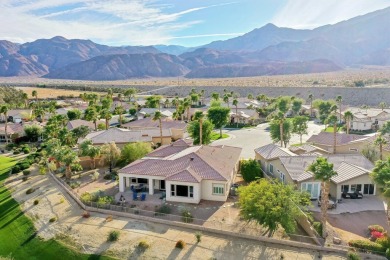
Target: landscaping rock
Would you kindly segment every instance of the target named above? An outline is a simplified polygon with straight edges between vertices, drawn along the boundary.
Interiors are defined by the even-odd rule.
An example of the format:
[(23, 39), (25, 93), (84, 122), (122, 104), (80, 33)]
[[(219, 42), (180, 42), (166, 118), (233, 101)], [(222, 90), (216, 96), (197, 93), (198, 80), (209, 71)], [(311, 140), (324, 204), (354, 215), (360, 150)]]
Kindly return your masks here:
[(340, 245), (342, 241), (341, 239), (337, 237), (333, 237), (333, 243), (337, 245)]

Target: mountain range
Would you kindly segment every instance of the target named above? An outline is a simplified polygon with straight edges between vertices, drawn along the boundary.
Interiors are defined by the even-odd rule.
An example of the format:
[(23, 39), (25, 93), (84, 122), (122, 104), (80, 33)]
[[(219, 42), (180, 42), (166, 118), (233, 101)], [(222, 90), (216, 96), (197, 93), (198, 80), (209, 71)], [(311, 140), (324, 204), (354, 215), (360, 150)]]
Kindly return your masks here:
[(177, 45), (131, 46), (114, 47), (95, 43), (89, 40), (81, 40), (77, 39), (69, 40), (59, 36), (49, 39), (41, 39), (31, 42), (19, 44), (0, 39), (0, 76), (4, 77), (13, 76), (37, 76), (49, 78), (87, 80), (120, 80), (132, 78), (159, 77), (171, 77), (184, 76), (190, 78), (203, 78), (234, 77), (324, 72), (341, 70), (347, 67), (370, 65), (390, 66), (390, 28), (389, 23), (390, 7), (332, 25), (328, 25), (309, 30), (302, 30), (278, 27), (272, 24), (268, 24), (243, 35), (228, 40), (212, 42), (203, 46), (189, 48)]

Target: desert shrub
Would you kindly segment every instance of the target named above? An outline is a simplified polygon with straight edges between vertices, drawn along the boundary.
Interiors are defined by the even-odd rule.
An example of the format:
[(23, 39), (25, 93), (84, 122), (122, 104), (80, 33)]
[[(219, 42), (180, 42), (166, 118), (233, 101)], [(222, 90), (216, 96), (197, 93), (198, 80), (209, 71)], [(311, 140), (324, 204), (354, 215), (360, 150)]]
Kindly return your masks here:
[(98, 171), (97, 170), (95, 171), (94, 172), (91, 177), (92, 177), (93, 182), (94, 181), (98, 180), (99, 176), (100, 175)]
[(313, 222), (313, 227), (320, 236), (322, 233), (322, 223), (320, 222)]
[(30, 163), (29, 163), (26, 161), (21, 161), (23, 162), (19, 164), (20, 170), (24, 170), (29, 168), (30, 167)]
[(106, 176), (105, 174), (103, 178), (106, 180), (112, 180), (112, 175), (110, 174), (106, 174)]
[(359, 260), (361, 259), (359, 255), (355, 252), (349, 251), (347, 254), (347, 259), (350, 260)]
[(390, 248), (387, 248), (385, 254), (386, 258), (389, 259), (390, 259)]
[(378, 238), (375, 242), (381, 245), (385, 248), (390, 248), (390, 238), (385, 236), (386, 237)]
[(27, 176), (28, 175), (32, 172), (29, 170), (23, 170), (23, 175)]
[(12, 169), (12, 174), (15, 174), (20, 172), (20, 167), (17, 165), (15, 165)]
[(39, 200), (37, 199), (33, 201), (35, 202), (32, 204), (37, 205), (39, 204)]
[(11, 150), (16, 146), (14, 143), (10, 143), (6, 145), (6, 150), (10, 151)]
[(80, 181), (72, 181), (74, 182), (69, 182), (68, 185), (73, 189), (80, 187), (81, 183)]
[(65, 202), (65, 200), (62, 196), (59, 201), (60, 205), (61, 204)]
[(150, 248), (150, 244), (146, 241), (145, 240), (141, 240), (138, 244), (138, 245), (137, 247), (143, 251), (148, 250), (146, 249)]
[(90, 217), (90, 213), (88, 211), (84, 211), (82, 215), (83, 218), (89, 218)]
[(186, 223), (194, 222), (193, 221), (193, 217), (191, 213), (191, 212), (186, 209), (185, 208), (182, 212), (182, 221)]
[(167, 205), (163, 205), (159, 208), (155, 210), (156, 214), (155, 214), (156, 216), (160, 215), (162, 216), (166, 214), (170, 214), (171, 212), (171, 208)]
[(250, 182), (262, 177), (264, 177), (263, 176), (260, 165), (258, 161), (254, 159), (251, 159), (247, 160), (242, 160), (240, 163), (240, 168), (241, 174), (243, 178), (246, 182)]
[(383, 227), (379, 225), (371, 225), (367, 227), (369, 228), (367, 229), (371, 232), (374, 231), (378, 231), (382, 233), (385, 231)]
[(106, 222), (111, 222), (113, 220), (113, 216), (111, 215), (110, 215), (106, 217)]
[(33, 188), (31, 188), (27, 190), (26, 193), (26, 194), (30, 194), (34, 192), (36, 190)]
[(103, 205), (110, 204), (113, 202), (113, 197), (109, 196), (102, 196), (104, 197), (99, 197), (97, 202), (99, 205)]
[(86, 203), (92, 202), (96, 202), (97, 201), (99, 197), (98, 198), (98, 194), (94, 193), (90, 194), (92, 193), (84, 192), (81, 196), (81, 200)]
[(29, 179), (28, 178), (27, 176), (23, 176), (22, 181), (25, 182)]
[(200, 232), (196, 232), (195, 235), (196, 239), (198, 243), (202, 241), (201, 240), (203, 234)]
[(49, 222), (52, 223), (56, 221), (58, 219), (55, 217), (53, 217), (49, 219)]
[(18, 150), (20, 149), (16, 150), (12, 153), (15, 155), (16, 155), (20, 154), (20, 150)]
[(373, 242), (364, 240), (352, 240), (348, 242), (349, 246), (361, 249), (365, 252), (383, 253), (385, 252), (385, 248), (381, 245), (378, 243)]
[(24, 147), (22, 150), (24, 154), (26, 154), (30, 153), (30, 148), (28, 147)]
[(118, 240), (120, 235), (120, 232), (115, 230), (111, 231), (110, 231), (108, 235), (107, 240), (109, 242), (113, 242)]
[(178, 242), (177, 240), (175, 247), (180, 249), (184, 249), (186, 245), (186, 244), (183, 240), (179, 240)]

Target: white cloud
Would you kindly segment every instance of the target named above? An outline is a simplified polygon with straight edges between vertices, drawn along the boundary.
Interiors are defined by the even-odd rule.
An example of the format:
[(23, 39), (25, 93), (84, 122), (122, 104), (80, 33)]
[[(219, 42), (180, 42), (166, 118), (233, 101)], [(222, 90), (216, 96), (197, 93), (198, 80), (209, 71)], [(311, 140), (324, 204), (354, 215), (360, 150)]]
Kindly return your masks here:
[(323, 25), (332, 24), (380, 9), (390, 6), (390, 2), (387, 0), (310, 0), (312, 1), (304, 0), (288, 0), (285, 6), (273, 17), (272, 22), (278, 26), (297, 28), (314, 28)]
[(34, 0), (1, 0), (0, 7), (0, 39), (6, 39), (11, 41), (20, 42), (32, 41), (38, 38), (49, 38), (59, 35), (69, 38), (91, 39), (102, 43), (122, 43), (126, 45), (137, 44), (145, 45), (157, 43), (156, 39), (161, 43), (168, 43), (174, 36), (176, 32), (192, 26), (203, 21), (196, 20), (183, 22), (179, 19), (188, 14), (205, 9), (233, 3), (225, 3), (217, 5), (201, 6), (173, 12), (171, 5), (161, 4), (154, 0)]

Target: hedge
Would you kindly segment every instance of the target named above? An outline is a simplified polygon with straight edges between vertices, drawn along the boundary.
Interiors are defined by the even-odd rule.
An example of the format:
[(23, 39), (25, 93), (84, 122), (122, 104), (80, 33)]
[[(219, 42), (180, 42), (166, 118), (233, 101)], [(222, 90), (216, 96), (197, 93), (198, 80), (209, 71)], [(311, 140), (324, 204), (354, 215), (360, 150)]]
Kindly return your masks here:
[(386, 252), (386, 248), (384, 248), (381, 244), (369, 241), (363, 240), (352, 240), (348, 242), (349, 246), (354, 247), (360, 249), (362, 249), (362, 251), (367, 252), (380, 253), (382, 254)]

